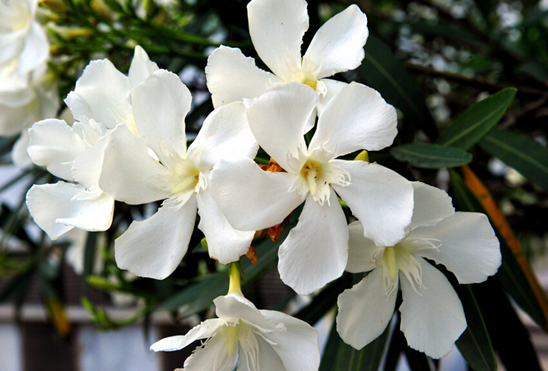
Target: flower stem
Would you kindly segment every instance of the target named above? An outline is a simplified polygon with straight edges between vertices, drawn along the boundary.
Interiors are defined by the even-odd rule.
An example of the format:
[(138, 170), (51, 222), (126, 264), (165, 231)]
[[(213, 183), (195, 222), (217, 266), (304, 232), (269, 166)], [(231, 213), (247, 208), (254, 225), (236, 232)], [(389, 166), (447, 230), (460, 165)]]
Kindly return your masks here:
[(228, 294), (237, 294), (243, 296), (243, 294), (241, 290), (241, 281), (240, 266), (239, 268), (240, 263), (238, 262), (234, 262), (229, 264), (229, 279), (230, 277)]

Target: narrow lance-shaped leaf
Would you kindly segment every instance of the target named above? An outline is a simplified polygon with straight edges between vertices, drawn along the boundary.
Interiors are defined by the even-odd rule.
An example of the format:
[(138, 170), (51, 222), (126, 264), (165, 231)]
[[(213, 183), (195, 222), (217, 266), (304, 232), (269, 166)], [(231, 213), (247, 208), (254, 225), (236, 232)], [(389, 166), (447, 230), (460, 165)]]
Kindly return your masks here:
[(392, 148), (390, 152), (397, 160), (410, 163), (413, 167), (433, 169), (447, 168), (466, 165), (472, 160), (472, 155), (460, 149), (432, 144), (418, 143), (413, 144), (408, 144)]
[(532, 139), (524, 135), (518, 133), (497, 129), (492, 132), (480, 142), (480, 147), (487, 152), (496, 157), (515, 169), (528, 179), (548, 190), (548, 148), (541, 145)]
[(459, 148), (466, 151), (471, 148), (493, 129), (505, 113), (515, 97), (516, 92), (516, 88), (506, 88), (487, 98), (477, 102), (456, 118), (446, 130), (439, 137), (438, 144)]
[(366, 84), (379, 91), (386, 101), (402, 111), (405, 115), (428, 135), (430, 139), (435, 140), (438, 134), (436, 126), (425, 103), (424, 99), (413, 79), (407, 72), (401, 62), (397, 59), (388, 46), (375, 36), (370, 35), (365, 46), (365, 57), (361, 66), (356, 70), (363, 78)]

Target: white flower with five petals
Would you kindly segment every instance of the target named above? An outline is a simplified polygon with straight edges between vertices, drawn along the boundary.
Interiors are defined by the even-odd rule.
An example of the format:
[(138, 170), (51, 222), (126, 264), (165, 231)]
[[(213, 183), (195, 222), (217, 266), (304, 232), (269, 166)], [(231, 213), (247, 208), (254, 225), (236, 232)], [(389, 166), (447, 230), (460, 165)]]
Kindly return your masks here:
[(335, 94), (347, 84), (326, 78), (335, 74), (357, 68), (364, 57), (363, 47), (368, 37), (367, 18), (356, 5), (352, 5), (326, 22), (315, 35), (305, 54), (301, 57), (302, 38), (309, 25), (306, 0), (253, 0), (247, 5), (250, 36), (256, 51), (262, 60), (270, 69), (272, 73), (259, 69), (252, 58), (246, 58), (239, 49), (222, 46), (212, 53), (208, 60), (206, 71), (207, 83), (215, 107), (235, 101), (256, 98), (273, 87), (282, 84), (295, 81), (311, 86), (316, 90), (320, 98), (317, 104), (319, 112)]
[(453, 273), (461, 284), (479, 283), (496, 273), (501, 263), (499, 243), (485, 214), (454, 211), (449, 196), (443, 191), (416, 181), (413, 185), (414, 191), (414, 211), (412, 221), (405, 237), (396, 243), (379, 246), (363, 236), (363, 226), (359, 223), (350, 224), (349, 256), (347, 270), (354, 273), (371, 271), (363, 280), (340, 295), (338, 301), (337, 329), (342, 339), (359, 350), (382, 334), (393, 315), (399, 286), (403, 295), (403, 302), (399, 309), (401, 313), (401, 329), (404, 333), (409, 346), (434, 358), (441, 358), (450, 352), (455, 342), (467, 326), (461, 302), (449, 281), (440, 271), (427, 262), (425, 258), (444, 266)]
[(103, 149), (108, 142), (107, 138), (112, 128), (119, 124), (135, 129), (130, 96), (131, 87), (139, 84), (158, 68), (155, 63), (151, 62), (143, 49), (137, 46), (128, 77), (119, 72), (109, 60), (91, 61), (76, 84), (75, 91), (71, 92), (65, 100), (76, 121), (71, 127), (64, 120), (48, 119), (35, 123), (29, 131), (29, 140), (27, 151), (33, 162), (37, 165), (46, 167), (50, 173), (64, 180), (55, 184), (35, 185), (28, 191), (26, 201), (30, 212), (35, 221), (52, 239), (56, 239), (75, 227), (86, 231), (104, 231), (110, 227), (113, 215), (114, 199), (100, 188), (98, 182), (103, 159)]
[(176, 74), (161, 70), (154, 73), (144, 82), (131, 91), (136, 135), (126, 126), (119, 126), (111, 132), (105, 150), (104, 160), (99, 182), (100, 187), (117, 200), (130, 204), (141, 204), (166, 199), (158, 212), (144, 221), (134, 221), (126, 232), (115, 241), (115, 256), (118, 266), (139, 276), (163, 279), (173, 272), (185, 254), (192, 234), (197, 210), (200, 215), (199, 227), (205, 234), (208, 244), (210, 256), (224, 264), (236, 261), (249, 250), (254, 231), (244, 232), (236, 230), (228, 223), (210, 194), (209, 174), (214, 165), (221, 159), (253, 158), (259, 148), (248, 126), (244, 104), (239, 102), (224, 106), (212, 112), (206, 119), (197, 137), (187, 149), (184, 119), (191, 106), (191, 94)]
[(247, 299), (237, 294), (229, 294), (215, 299), (216, 313), (219, 318), (206, 320), (192, 329), (185, 335), (165, 338), (153, 344), (150, 350), (157, 351), (174, 351), (182, 349), (197, 340), (207, 339), (185, 362), (184, 371), (232, 371), (237, 361), (239, 371), (316, 371), (319, 365), (320, 357), (317, 331), (305, 322), (277, 311), (259, 310)]
[(308, 119), (319, 99), (315, 91), (308, 86), (293, 82), (272, 89), (256, 100), (247, 110), (250, 128), (259, 144), (286, 172), (263, 172), (251, 159), (241, 159), (235, 162), (223, 161), (216, 165), (211, 175), (212, 195), (231, 224), (239, 230), (259, 230), (279, 224), (300, 204), (306, 201), (298, 223), (279, 249), (279, 270), (282, 280), (300, 294), (308, 294), (340, 276), (346, 266), (348, 254), (348, 234), (346, 218), (336, 194), (337, 192), (364, 226), (364, 234), (380, 244), (394, 244), (404, 237), (404, 228), (410, 224), (413, 204), (412, 186), (404, 177), (380, 165), (363, 161), (345, 161), (336, 158), (360, 149), (379, 150), (391, 144), (397, 132), (395, 109), (386, 103), (376, 91), (356, 83), (349, 84), (330, 101), (319, 118), (316, 131), (309, 145), (305, 143), (304, 136)]

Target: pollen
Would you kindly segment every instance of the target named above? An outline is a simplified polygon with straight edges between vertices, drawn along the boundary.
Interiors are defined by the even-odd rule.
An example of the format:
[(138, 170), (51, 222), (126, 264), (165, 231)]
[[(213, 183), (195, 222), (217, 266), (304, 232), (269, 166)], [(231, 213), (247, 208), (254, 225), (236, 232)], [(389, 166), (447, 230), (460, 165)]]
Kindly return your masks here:
[(299, 81), (303, 84), (307, 85), (311, 87), (315, 90), (316, 90), (317, 86), (317, 80), (306, 77), (305, 77)]
[(313, 160), (308, 160), (301, 169), (301, 174), (306, 181), (308, 185), (311, 194), (316, 196), (317, 192), (317, 182), (322, 176), (322, 168), (321, 164)]

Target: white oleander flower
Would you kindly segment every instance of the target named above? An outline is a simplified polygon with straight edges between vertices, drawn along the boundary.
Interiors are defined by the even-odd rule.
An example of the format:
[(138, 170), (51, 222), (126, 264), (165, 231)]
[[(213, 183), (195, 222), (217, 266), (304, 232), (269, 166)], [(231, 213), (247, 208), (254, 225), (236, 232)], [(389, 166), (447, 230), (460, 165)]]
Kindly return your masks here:
[(416, 182), (414, 186), (414, 211), (412, 221), (404, 238), (397, 242), (380, 247), (364, 237), (360, 223), (351, 223), (349, 227), (350, 238), (347, 270), (354, 273), (371, 271), (363, 280), (340, 295), (338, 301), (337, 329), (342, 340), (359, 350), (382, 334), (394, 313), (398, 287), (403, 293), (403, 302), (399, 309), (401, 313), (401, 329), (404, 333), (410, 347), (435, 358), (440, 358), (448, 354), (467, 325), (461, 302), (453, 288), (443, 273), (427, 262), (425, 258), (444, 266), (453, 273), (461, 284), (480, 283), (496, 273), (501, 263), (499, 243), (486, 216), (480, 213), (454, 212), (449, 196), (443, 191), (425, 184)]
[(115, 241), (115, 256), (118, 266), (140, 276), (163, 279), (173, 272), (185, 254), (193, 231), (197, 209), (200, 216), (199, 227), (206, 236), (210, 256), (224, 264), (237, 260), (248, 251), (255, 231), (244, 232), (236, 230), (228, 223), (210, 194), (209, 174), (214, 165), (221, 159), (253, 158), (259, 148), (247, 124), (245, 106), (239, 101), (215, 110), (207, 117), (199, 134), (187, 150), (184, 118), (192, 106), (190, 93), (177, 75), (164, 71), (156, 71), (144, 82), (132, 90), (132, 98), (136, 136), (125, 126), (120, 126), (112, 131), (105, 152), (103, 167), (100, 179), (100, 187), (120, 201), (130, 204), (141, 204), (166, 199), (156, 214), (143, 221), (134, 221), (126, 232)]
[[(301, 57), (302, 38), (309, 25), (306, 0), (253, 0), (247, 4), (250, 35), (254, 46), (259, 56), (272, 72), (267, 72), (256, 67), (254, 59), (245, 57), (239, 49), (221, 46), (209, 57), (206, 69), (207, 84), (215, 107), (235, 101), (256, 98), (273, 87), (282, 84), (295, 81), (308, 85), (316, 90), (320, 98), (317, 104), (319, 112), (334, 95), (347, 84), (326, 78), (336, 74), (357, 68), (364, 57), (363, 48), (368, 36), (367, 19), (365, 15), (356, 5), (352, 5), (326, 22), (317, 32), (303, 57)], [(316, 116), (314, 109), (312, 119)], [(308, 127), (314, 125), (312, 120)]]
[(315, 371), (319, 368), (320, 356), (317, 331), (305, 322), (277, 311), (259, 310), (247, 299), (237, 294), (229, 294), (215, 299), (216, 313), (219, 318), (206, 320), (192, 329), (185, 335), (165, 338), (153, 344), (150, 350), (157, 351), (174, 351), (182, 349), (197, 340), (205, 340), (184, 363), (184, 371), (232, 371), (238, 361), (238, 371)]
[(397, 173), (377, 164), (363, 161), (345, 161), (336, 158), (360, 149), (379, 150), (391, 144), (397, 132), (395, 109), (386, 103), (376, 91), (360, 84), (351, 83), (332, 98), (319, 118), (316, 131), (309, 145), (305, 143), (304, 136), (308, 119), (319, 99), (317, 94), (308, 86), (293, 82), (271, 89), (256, 100), (247, 110), (250, 128), (259, 144), (286, 172), (264, 172), (250, 158), (231, 162), (222, 160), (213, 170), (211, 178), (213, 196), (231, 224), (239, 230), (259, 230), (279, 224), (299, 205), (306, 201), (298, 223), (280, 247), (278, 267), (282, 280), (300, 294), (308, 294), (340, 276), (346, 267), (348, 252), (348, 233), (346, 219), (337, 194), (346, 202), (356, 217), (364, 224), (364, 234), (380, 244), (393, 244), (405, 236), (404, 229), (409, 225), (412, 213), (413, 199), (411, 183)]
[[(42, 66), (49, 57), (49, 44), (43, 27), (36, 21), (35, 16), (38, 0), (0, 0), (0, 80), (5, 81), (9, 75), (10, 87), (17, 90), (27, 85), (27, 79), (29, 74)], [(6, 86), (4, 85), (1, 90), (5, 90)]]
[(91, 61), (76, 84), (75, 91), (71, 92), (65, 100), (76, 121), (71, 127), (64, 120), (48, 119), (35, 123), (29, 131), (30, 138), (27, 149), (29, 156), (36, 165), (45, 166), (50, 173), (64, 180), (55, 184), (35, 185), (27, 192), (27, 205), (34, 220), (52, 239), (56, 239), (75, 227), (89, 231), (104, 231), (110, 227), (113, 214), (114, 198), (103, 191), (98, 184), (103, 158), (103, 150), (108, 141), (108, 133), (117, 125), (121, 124), (135, 131), (130, 95), (131, 87), (138, 85), (158, 68), (148, 57), (142, 48), (136, 46), (135, 55), (130, 68), (129, 76), (122, 75), (108, 60)]

